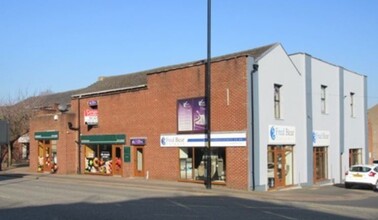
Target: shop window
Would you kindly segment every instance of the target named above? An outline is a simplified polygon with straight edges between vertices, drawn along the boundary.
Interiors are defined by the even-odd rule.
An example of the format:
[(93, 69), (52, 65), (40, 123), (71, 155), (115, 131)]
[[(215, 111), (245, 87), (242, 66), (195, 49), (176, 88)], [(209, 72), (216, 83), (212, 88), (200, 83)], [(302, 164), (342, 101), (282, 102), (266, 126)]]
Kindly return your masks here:
[(107, 145), (103, 144), (105, 145), (86, 145), (85, 148), (85, 172), (88, 173), (108, 174), (112, 174), (112, 147), (111, 145)]
[(57, 149), (57, 142), (56, 140), (52, 140), (51, 143), (51, 172), (55, 173), (56, 172), (58, 168), (58, 164)]
[[(204, 148), (179, 148), (180, 164), (180, 179), (191, 180), (205, 180), (206, 176), (206, 156)], [(211, 148), (211, 175), (212, 181), (225, 181), (226, 177), (226, 171), (225, 166), (226, 168), (225, 152), (225, 148)]]
[(349, 166), (352, 166), (358, 164), (362, 164), (362, 149), (350, 149), (349, 152)]
[(313, 169), (314, 167), (313, 173), (313, 177), (315, 182), (321, 181), (327, 179), (327, 155), (327, 148), (325, 147), (314, 147), (313, 150), (313, 162), (314, 164)]

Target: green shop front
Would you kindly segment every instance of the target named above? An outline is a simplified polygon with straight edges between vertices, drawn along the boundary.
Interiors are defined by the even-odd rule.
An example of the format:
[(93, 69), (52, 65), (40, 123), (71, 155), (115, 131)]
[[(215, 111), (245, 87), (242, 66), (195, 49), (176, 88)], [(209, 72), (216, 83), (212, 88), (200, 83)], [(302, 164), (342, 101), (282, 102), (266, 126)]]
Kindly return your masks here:
[(84, 150), (84, 173), (88, 174), (111, 175), (122, 176), (124, 163), (122, 155), (122, 149), (124, 146), (126, 139), (126, 135), (122, 134), (108, 134), (104, 135), (81, 135), (80, 140), (82, 146)]

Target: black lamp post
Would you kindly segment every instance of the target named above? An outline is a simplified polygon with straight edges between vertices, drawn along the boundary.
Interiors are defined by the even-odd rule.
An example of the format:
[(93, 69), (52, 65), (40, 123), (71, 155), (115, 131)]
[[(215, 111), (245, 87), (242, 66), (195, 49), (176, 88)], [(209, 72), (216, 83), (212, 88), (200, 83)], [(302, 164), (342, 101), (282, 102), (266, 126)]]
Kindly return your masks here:
[(206, 186), (207, 189), (211, 189), (211, 125), (211, 112), (211, 98), (210, 100), (211, 92), (211, 0), (208, 0), (207, 3), (207, 54), (206, 70), (205, 79), (205, 87), (206, 109), (206, 138), (205, 138), (207, 145), (205, 146), (206, 150), (205, 149), (206, 157), (206, 178), (205, 182)]

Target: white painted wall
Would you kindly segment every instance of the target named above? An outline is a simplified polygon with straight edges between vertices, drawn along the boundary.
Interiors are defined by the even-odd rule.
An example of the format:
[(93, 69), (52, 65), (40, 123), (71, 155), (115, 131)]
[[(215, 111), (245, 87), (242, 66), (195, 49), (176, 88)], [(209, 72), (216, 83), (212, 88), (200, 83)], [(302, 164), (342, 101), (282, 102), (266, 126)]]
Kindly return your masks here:
[[(367, 163), (367, 142), (366, 119), (367, 115), (366, 102), (365, 77), (345, 69), (341, 69), (341, 73), (343, 73), (344, 77), (344, 88), (343, 93), (344, 101), (343, 105), (345, 114), (344, 115), (344, 129), (345, 139), (343, 159), (342, 164), (342, 168), (344, 172), (348, 169), (349, 165), (349, 149), (358, 148), (363, 148), (363, 163)], [(354, 98), (354, 115), (352, 118), (351, 111), (351, 101), (350, 94), (351, 92), (355, 93)]]
[[(296, 133), (296, 142), (294, 148), (294, 184), (298, 184), (307, 181), (306, 154), (307, 156), (306, 143), (307, 138), (306, 127), (305, 96), (304, 76), (299, 73), (281, 45), (277, 45), (274, 49), (260, 59), (256, 61), (259, 65), (259, 70), (254, 79), (255, 95), (255, 110), (258, 115), (255, 120), (255, 125), (259, 128), (255, 132), (257, 140), (258, 152), (259, 162), (258, 160), (259, 173), (259, 177), (256, 182), (257, 186), (267, 186), (267, 149), (269, 137), (269, 125), (291, 126), (295, 127)], [(274, 84), (278, 84), (282, 85), (281, 90), (281, 119), (275, 119), (274, 110)]]

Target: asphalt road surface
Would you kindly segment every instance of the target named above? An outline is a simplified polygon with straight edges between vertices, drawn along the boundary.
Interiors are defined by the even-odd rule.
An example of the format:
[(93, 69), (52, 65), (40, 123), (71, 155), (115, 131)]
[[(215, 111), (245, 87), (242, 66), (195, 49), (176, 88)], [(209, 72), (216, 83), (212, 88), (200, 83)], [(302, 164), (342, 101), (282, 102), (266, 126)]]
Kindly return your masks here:
[[(202, 186), (194, 184), (152, 182), (133, 180), (128, 180), (124, 178), (106, 177), (42, 175), (13, 174), (0, 175), (0, 219), (83, 219), (87, 220), (104, 219), (253, 219), (287, 219), (291, 220), (300, 219), (378, 219), (378, 194), (369, 190), (358, 189), (349, 191), (336, 187), (327, 187), (302, 191), (297, 190), (272, 193), (268, 192), (254, 193), (219, 189), (207, 190)], [(357, 204), (362, 203), (362, 207)]]

